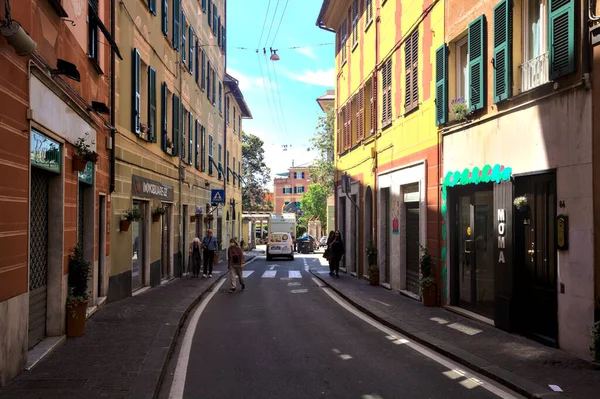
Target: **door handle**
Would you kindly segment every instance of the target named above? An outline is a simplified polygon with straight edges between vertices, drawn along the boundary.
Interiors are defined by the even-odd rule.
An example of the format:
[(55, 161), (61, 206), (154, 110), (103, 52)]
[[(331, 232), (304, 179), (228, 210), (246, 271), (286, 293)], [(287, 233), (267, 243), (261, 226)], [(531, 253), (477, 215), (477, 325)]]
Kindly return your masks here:
[(473, 240), (465, 240), (465, 248), (464, 253), (470, 254), (471, 252), (472, 254), (471, 247), (471, 242), (472, 244)]

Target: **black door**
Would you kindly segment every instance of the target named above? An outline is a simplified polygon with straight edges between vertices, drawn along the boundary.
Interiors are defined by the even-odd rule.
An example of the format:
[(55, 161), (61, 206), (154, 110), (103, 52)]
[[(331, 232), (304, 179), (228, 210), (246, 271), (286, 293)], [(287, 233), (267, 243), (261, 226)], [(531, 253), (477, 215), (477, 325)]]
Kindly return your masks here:
[(405, 202), (406, 218), (406, 289), (411, 292), (418, 294), (419, 290), (418, 282), (419, 278), (419, 260), (420, 256), (419, 237), (419, 202)]
[(519, 326), (523, 333), (549, 345), (556, 345), (558, 336), (557, 305), (557, 272), (556, 251), (554, 239), (554, 222), (556, 214), (556, 190), (554, 173), (548, 173), (530, 176), (520, 177), (515, 178), (515, 195), (521, 206), (515, 209), (515, 266), (516, 285), (519, 314)]

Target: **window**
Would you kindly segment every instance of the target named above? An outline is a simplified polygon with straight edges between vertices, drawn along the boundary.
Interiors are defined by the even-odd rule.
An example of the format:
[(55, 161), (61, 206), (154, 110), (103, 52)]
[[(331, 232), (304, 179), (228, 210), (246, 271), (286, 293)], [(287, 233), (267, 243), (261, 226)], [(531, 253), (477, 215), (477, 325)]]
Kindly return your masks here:
[[(419, 46), (418, 41), (419, 39), (418, 30), (415, 30), (408, 38), (405, 45), (405, 67), (406, 71), (405, 84), (405, 111), (408, 112), (414, 109), (418, 106), (418, 92), (419, 88), (418, 81), (418, 62)], [(390, 123), (391, 121), (391, 114), (390, 116)]]
[(172, 146), (172, 155), (177, 157), (179, 150), (179, 131), (180, 119), (179, 121), (180, 115), (180, 102), (178, 97), (173, 94), (172, 99), (172, 140), (171, 138)]
[(212, 104), (215, 105), (216, 103), (216, 69), (213, 69), (212, 72)]
[(201, 7), (203, 12), (206, 13), (207, 9), (207, 0), (202, 0)]
[[(99, 62), (99, 29), (98, 24), (96, 19), (90, 15), (88, 18), (88, 55), (89, 59), (93, 61), (94, 66), (99, 73), (101, 73)], [(90, 0), (90, 7), (98, 8), (98, 0)]]
[(548, 82), (549, 80), (548, 39), (547, 35), (548, 29), (548, 9), (547, 0), (523, 0), (522, 18), (523, 22), (522, 30), (523, 34), (522, 56), (523, 62), (521, 66), (521, 91), (527, 91)]
[(239, 115), (238, 120), (238, 138), (242, 139), (241, 138), (242, 128), (242, 117), (243, 116)]
[(194, 31), (192, 27), (190, 25), (189, 30), (189, 71), (191, 75), (193, 73), (194, 65)]
[(485, 77), (486, 69), (484, 60), (486, 52), (485, 33), (485, 29), (486, 25), (484, 15), (469, 24), (468, 31), (468, 44), (469, 66), (469, 107), (471, 111), (478, 110), (484, 108), (486, 95), (485, 88)]
[(209, 27), (212, 27), (212, 1), (210, 0), (208, 0), (207, 10), (208, 10), (207, 16), (208, 24)]
[(207, 61), (207, 67), (206, 69), (207, 73), (206, 77), (207, 93), (207, 97), (210, 102), (211, 96), (211, 87), (212, 89), (211, 83), (211, 79), (212, 71), (210, 63), (210, 61)]
[(373, 20), (373, 1), (371, 0), (366, 0), (366, 7), (365, 5), (366, 11), (366, 20), (367, 28)]
[[(447, 46), (444, 44), (436, 50), (435, 63), (436, 61), (436, 98), (435, 102), (436, 112), (436, 125), (438, 125), (446, 123), (448, 116), (448, 98), (447, 76), (448, 72), (447, 63), (448, 53)], [(465, 87), (463, 90), (469, 91)]]
[(201, 158), (200, 163), (201, 167), (201, 171), (204, 172), (206, 171), (206, 130), (204, 126), (201, 126)]
[(230, 122), (230, 97), (228, 96), (226, 96), (225, 105), (226, 103), (225, 107), (226, 123), (229, 124)]
[(148, 0), (148, 7), (150, 12), (154, 15), (156, 15), (156, 0)]
[(218, 21), (217, 10), (217, 5), (213, 3), (213, 16), (212, 31), (214, 36), (217, 36), (217, 32), (218, 24), (217, 26)]
[(209, 158), (209, 164), (208, 168), (209, 172), (209, 176), (213, 174), (213, 165), (214, 161), (213, 154), (213, 147), (214, 145), (213, 140), (213, 136), (209, 134), (208, 154)]
[(141, 133), (140, 132), (141, 103), (141, 85), (140, 66), (141, 68), (140, 54), (138, 50), (133, 48), (132, 64), (132, 124), (131, 131), (137, 134)]
[(182, 116), (181, 134), (180, 147), (180, 156), (181, 160), (185, 162), (186, 156), (186, 134), (187, 116), (187, 112), (186, 108), (182, 105), (182, 112), (181, 110)]
[(468, 104), (469, 98), (469, 73), (468, 50), (468, 38), (466, 35), (464, 38), (456, 42), (455, 46), (456, 84), (456, 98), (465, 100), (463, 101)]
[(200, 47), (199, 42), (197, 36), (195, 39), (196, 46), (195, 47), (195, 80), (197, 84), (199, 84), (200, 76), (200, 53), (199, 55)]
[(351, 7), (352, 27), (352, 44), (354, 50), (358, 44), (358, 33), (359, 11), (359, 0), (354, 0)]
[(222, 114), (222, 84), (223, 83), (219, 82), (219, 87), (218, 85), (219, 91), (218, 104), (219, 114)]
[(291, 194), (292, 192), (292, 188), (290, 187), (284, 187), (283, 190), (283, 194)]
[(192, 166), (193, 162), (193, 134), (192, 136), (193, 128), (193, 117), (192, 112), (189, 112), (188, 117), (188, 135), (189, 139), (188, 152), (188, 165)]
[(225, 169), (226, 176), (226, 180), (228, 184), (230, 181), (230, 153), (228, 149), (226, 152), (226, 171)]
[(346, 62), (346, 51), (347, 29), (347, 20), (344, 20), (340, 26), (340, 30), (338, 36), (338, 52), (340, 52), (340, 58), (342, 67)]
[(356, 140), (359, 141), (364, 138), (364, 92), (366, 87), (361, 87), (356, 96), (356, 118), (357, 122), (356, 127)]
[(162, 81), (161, 88), (161, 147), (164, 151), (168, 151), (167, 141), (169, 136), (168, 133), (168, 125), (169, 127), (168, 118), (169, 113), (168, 111), (169, 103), (168, 99), (169, 95), (166, 83)]
[(205, 91), (206, 85), (206, 81), (207, 77), (206, 70), (206, 54), (204, 50), (201, 50), (201, 64), (202, 62), (201, 71), (201, 89)]
[[(382, 90), (382, 126), (385, 127), (392, 123), (392, 91), (391, 87), (392, 83), (392, 59), (390, 58), (385, 61), (382, 67), (382, 83), (383, 81)], [(407, 71), (407, 77), (408, 75), (408, 69)]]
[(223, 178), (222, 173), (222, 155), (223, 157), (222, 150), (222, 145), (220, 142), (218, 145), (218, 179), (220, 180)]
[(217, 42), (219, 47), (221, 48), (222, 44), (221, 29), (222, 28), (221, 24), (221, 20), (220, 16), (218, 16), (217, 21), (217, 31), (216, 36), (217, 34)]
[(187, 51), (186, 38), (186, 33), (188, 28), (186, 24), (186, 19), (185, 14), (182, 14), (181, 21), (181, 32), (182, 36), (181, 39), (181, 60), (184, 65), (186, 64), (186, 55)]
[(495, 103), (505, 100), (510, 96), (510, 91), (512, 86), (510, 81), (511, 73), (511, 55), (510, 40), (512, 24), (511, 22), (512, 16), (512, 7), (508, 0), (503, 0), (493, 8), (493, 33), (494, 37), (493, 44), (493, 56), (492, 60), (493, 72), (493, 98)]
[(236, 159), (234, 156), (232, 162), (232, 168), (233, 166), (232, 172), (235, 172), (231, 174), (233, 175), (233, 186), (235, 186), (236, 182), (235, 168), (236, 166)]
[(238, 161), (238, 176), (240, 177), (238, 181), (238, 185), (240, 188), (242, 183), (241, 166), (241, 161)]
[(295, 187), (294, 188), (294, 193), (298, 194), (303, 193), (304, 193), (304, 186), (297, 186)]
[(162, 16), (161, 25), (162, 31), (165, 36), (168, 36), (168, 16), (169, 4), (169, 0), (162, 0)]
[(157, 141), (156, 130), (157, 118), (156, 111), (157, 107), (156, 90), (156, 71), (152, 67), (148, 67), (148, 133), (147, 140), (154, 143)]
[(195, 168), (200, 171), (200, 134), (201, 130), (200, 123), (197, 119), (196, 121), (195, 126), (195, 140), (196, 144), (195, 149), (195, 154), (194, 158)]
[(180, 19), (181, 13), (180, 0), (173, 0), (173, 24), (172, 28), (173, 32), (172, 37), (172, 45), (175, 50), (179, 50), (180, 30)]
[(233, 130), (235, 133), (236, 129), (236, 109), (234, 105), (233, 110)]

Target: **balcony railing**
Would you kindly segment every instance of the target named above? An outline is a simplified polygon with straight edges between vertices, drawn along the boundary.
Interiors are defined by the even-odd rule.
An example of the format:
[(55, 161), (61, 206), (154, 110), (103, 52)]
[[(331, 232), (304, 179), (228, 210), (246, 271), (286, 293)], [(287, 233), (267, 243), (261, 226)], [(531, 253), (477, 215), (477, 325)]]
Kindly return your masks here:
[(522, 79), (521, 86), (521, 92), (525, 92), (548, 82), (549, 80), (548, 54), (545, 53), (524, 63), (520, 66)]

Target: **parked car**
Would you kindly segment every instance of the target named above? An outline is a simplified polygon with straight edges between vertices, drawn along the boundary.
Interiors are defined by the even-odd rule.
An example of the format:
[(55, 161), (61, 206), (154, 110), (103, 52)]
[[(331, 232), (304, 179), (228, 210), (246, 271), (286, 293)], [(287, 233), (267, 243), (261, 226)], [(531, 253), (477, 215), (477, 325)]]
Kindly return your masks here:
[(266, 257), (267, 261), (271, 261), (275, 257), (285, 257), (291, 260), (294, 260), (294, 244), (290, 233), (280, 232), (272, 233), (268, 238), (266, 249)]
[(297, 242), (298, 252), (303, 252), (302, 250), (303, 246), (306, 245), (308, 249), (304, 251), (306, 253), (313, 252), (313, 254), (315, 250), (319, 248), (319, 243), (313, 236), (305, 234), (305, 235), (297, 239)]
[(326, 236), (322, 236), (320, 240), (320, 246), (322, 247), (326, 247), (327, 243), (327, 241), (328, 237)]

